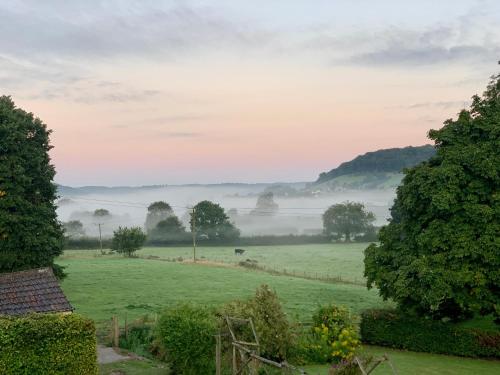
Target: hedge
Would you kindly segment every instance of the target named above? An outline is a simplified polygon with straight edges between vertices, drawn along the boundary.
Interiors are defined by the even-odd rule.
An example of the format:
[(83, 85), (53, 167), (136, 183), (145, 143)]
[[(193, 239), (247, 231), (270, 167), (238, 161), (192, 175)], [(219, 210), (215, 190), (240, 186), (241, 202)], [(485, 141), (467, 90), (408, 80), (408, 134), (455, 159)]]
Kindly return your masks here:
[(395, 310), (369, 310), (362, 313), (360, 329), (362, 339), (364, 343), (414, 351), (470, 357), (479, 357), (500, 358), (500, 331), (486, 331), (478, 329), (460, 327), (452, 323), (425, 319), (411, 316)]
[(0, 317), (0, 375), (26, 375), (39, 374), (62, 375), (98, 375), (97, 363), (95, 328), (93, 321), (84, 318), (75, 314), (64, 315), (60, 314), (33, 314), (28, 316), (18, 317)]

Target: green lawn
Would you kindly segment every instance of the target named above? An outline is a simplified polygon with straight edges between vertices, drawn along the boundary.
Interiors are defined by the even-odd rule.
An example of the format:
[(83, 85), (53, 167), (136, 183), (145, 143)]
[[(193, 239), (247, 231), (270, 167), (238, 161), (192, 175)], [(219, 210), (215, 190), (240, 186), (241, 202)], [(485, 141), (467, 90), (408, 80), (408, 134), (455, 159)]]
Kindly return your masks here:
[(133, 319), (145, 314), (159, 311), (162, 307), (181, 302), (187, 302), (214, 305), (251, 296), (258, 286), (265, 283), (275, 289), (283, 302), (287, 312), (293, 317), (305, 321), (309, 320), (311, 313), (318, 305), (331, 302), (349, 307), (356, 312), (372, 307), (385, 305), (374, 290), (369, 291), (363, 286), (338, 283), (335, 284), (286, 276), (277, 276), (266, 273), (234, 267), (217, 267), (209, 265), (187, 264), (134, 258), (130, 259), (112, 255), (100, 256), (91, 251), (68, 251), (56, 261), (67, 268), (68, 277), (62, 282), (63, 290), (77, 311), (98, 321), (110, 319), (114, 315), (124, 318)]
[[(495, 361), (465, 358), (450, 356), (411, 352), (395, 350), (379, 347), (365, 347), (364, 352), (375, 357), (379, 357), (386, 352), (400, 375), (474, 375), (478, 374), (483, 375), (490, 375), (500, 374), (500, 361)], [(328, 375), (328, 366), (307, 366), (306, 369), (309, 374), (314, 375)], [(382, 364), (371, 374), (378, 375), (392, 374), (388, 364)]]
[[(241, 256), (234, 255), (234, 247), (224, 246), (206, 246), (197, 248), (197, 258), (223, 263), (235, 264), (247, 258), (258, 261), (258, 265), (270, 269), (280, 271), (286, 270), (287, 272), (316, 277), (340, 277), (348, 281), (364, 282), (363, 271), (363, 250), (369, 245), (365, 243), (354, 243), (350, 244), (323, 244), (301, 245), (267, 246), (243, 246), (245, 254)], [(184, 259), (193, 259), (193, 247), (146, 247), (137, 252), (138, 257), (154, 256), (163, 259), (174, 259), (180, 257)], [(66, 252), (81, 256), (88, 256), (88, 250)], [(91, 251), (92, 255), (99, 252)]]
[(104, 364), (99, 366), (99, 374), (102, 375), (124, 374), (125, 375), (166, 375), (170, 374), (170, 372), (167, 365), (164, 363), (148, 360), (149, 359), (135, 360), (131, 359), (125, 361), (108, 364)]

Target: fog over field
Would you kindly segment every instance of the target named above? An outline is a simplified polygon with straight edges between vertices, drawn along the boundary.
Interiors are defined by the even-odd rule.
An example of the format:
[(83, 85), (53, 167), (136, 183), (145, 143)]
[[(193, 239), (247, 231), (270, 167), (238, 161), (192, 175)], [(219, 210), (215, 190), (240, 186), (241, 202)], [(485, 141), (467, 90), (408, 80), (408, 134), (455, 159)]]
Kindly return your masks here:
[[(118, 226), (144, 226), (148, 204), (161, 200), (170, 204), (178, 217), (188, 226), (188, 208), (203, 200), (208, 200), (219, 203), (244, 235), (316, 234), (322, 231), (322, 214), (330, 205), (348, 200), (364, 203), (367, 209), (376, 215), (375, 225), (383, 225), (389, 216), (389, 208), (395, 196), (395, 189), (363, 190), (344, 190), (318, 195), (312, 194), (292, 197), (275, 194), (274, 200), (280, 208), (273, 214), (250, 212), (255, 208), (258, 195), (274, 185), (268, 184), (221, 184), (217, 185), (186, 185), (131, 188), (109, 188), (91, 187), (74, 189), (62, 187), (59, 191), (60, 199), (57, 212), (61, 221), (80, 220), (85, 228), (86, 235), (93, 236), (98, 235), (98, 223), (102, 223), (103, 236), (110, 236)], [(94, 217), (93, 211), (100, 208), (108, 209), (111, 213), (111, 217)], [(303, 188), (306, 184), (279, 184), (299, 189)]]

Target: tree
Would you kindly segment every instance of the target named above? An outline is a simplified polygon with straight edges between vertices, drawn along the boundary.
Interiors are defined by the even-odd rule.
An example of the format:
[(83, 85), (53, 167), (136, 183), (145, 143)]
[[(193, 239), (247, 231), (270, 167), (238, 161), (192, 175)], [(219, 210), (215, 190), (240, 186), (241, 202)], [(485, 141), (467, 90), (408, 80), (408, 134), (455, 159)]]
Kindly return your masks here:
[(474, 96), (469, 110), (462, 110), (456, 120), (445, 120), (443, 128), (429, 131), (429, 138), (435, 141), (437, 154), (428, 161), (406, 171), (402, 184), (397, 190), (397, 197), (391, 210), (391, 220), (379, 233), (380, 245), (372, 244), (365, 252), (365, 272), (368, 287), (376, 286), (384, 299), (390, 298), (397, 302), (401, 309), (436, 318), (462, 319), (476, 314), (485, 315), (492, 314), (500, 319), (500, 159), (500, 74), (491, 81), (482, 97)]
[(111, 215), (109, 211), (109, 210), (100, 208), (102, 209), (96, 209), (93, 214), (94, 217), (99, 218), (109, 218)]
[(231, 239), (238, 238), (240, 234), (239, 230), (229, 221), (229, 217), (225, 214), (224, 209), (218, 204), (206, 200), (198, 203), (194, 208), (194, 217), (192, 214), (190, 222), (192, 229), (194, 222), (197, 237), (204, 236), (210, 240)]
[(346, 202), (333, 205), (327, 209), (323, 215), (323, 222), (324, 232), (329, 238), (340, 239), (344, 237), (346, 242), (350, 242), (353, 236), (360, 234), (364, 234), (369, 233), (374, 230), (372, 223), (375, 221), (374, 213), (366, 211), (364, 205), (360, 203), (346, 201)]
[(179, 220), (177, 216), (173, 215), (159, 222), (156, 227), (152, 229), (148, 235), (152, 240), (171, 240), (176, 241), (180, 240), (187, 239), (185, 228), (181, 221)]
[(145, 234), (140, 227), (119, 227), (119, 230), (114, 231), (114, 235), (112, 239), (111, 249), (126, 256), (131, 257), (135, 251), (139, 250), (143, 245), (146, 239), (146, 235)]
[(57, 219), (55, 202), (56, 196), (56, 186), (53, 182), (55, 171), (48, 153), (51, 148), (49, 137), (51, 132), (41, 120), (16, 107), (10, 97), (0, 95), (0, 273), (40, 267), (52, 267), (59, 277), (63, 276), (62, 268), (53, 263), (55, 257), (62, 253), (63, 235), (62, 227)]
[(259, 195), (256, 205), (255, 209), (251, 211), (251, 215), (264, 216), (271, 216), (277, 213), (279, 208), (278, 204), (274, 200), (274, 196), (273, 192), (266, 192)]
[(167, 203), (163, 201), (158, 201), (149, 205), (145, 225), (146, 230), (148, 233), (156, 227), (160, 221), (167, 219), (170, 216), (174, 214), (171, 206)]
[(83, 236), (85, 235), (85, 231), (82, 222), (78, 220), (72, 220), (62, 224), (63, 225), (64, 231), (68, 238), (69, 237), (78, 237)]

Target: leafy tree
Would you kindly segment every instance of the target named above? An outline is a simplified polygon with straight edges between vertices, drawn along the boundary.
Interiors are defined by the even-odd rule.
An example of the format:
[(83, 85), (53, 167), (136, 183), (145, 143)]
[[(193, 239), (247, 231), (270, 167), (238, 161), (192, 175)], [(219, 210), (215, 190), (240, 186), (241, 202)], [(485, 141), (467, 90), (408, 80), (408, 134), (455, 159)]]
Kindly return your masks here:
[(55, 202), (56, 196), (56, 187), (53, 181), (55, 170), (48, 153), (51, 148), (49, 137), (51, 132), (41, 120), (16, 107), (10, 97), (0, 95), (0, 273), (32, 268), (49, 266), (53, 267), (56, 275), (63, 276), (62, 269), (53, 263), (54, 258), (62, 253), (63, 233), (61, 226), (57, 219)]
[(176, 240), (187, 239), (185, 227), (184, 226), (177, 216), (173, 215), (159, 222), (156, 227), (151, 230), (148, 236), (152, 239), (157, 240)]
[(131, 257), (135, 251), (139, 250), (143, 245), (146, 239), (146, 235), (145, 234), (140, 227), (134, 227), (130, 228), (126, 227), (119, 227), (119, 230), (114, 231), (114, 235), (112, 239), (111, 249), (126, 256)]
[(112, 215), (111, 214), (108, 209), (104, 209), (100, 208), (102, 209), (96, 209), (93, 214), (94, 217), (99, 218), (108, 218)]
[(346, 201), (346, 202), (333, 205), (327, 209), (323, 215), (323, 221), (324, 233), (328, 236), (335, 239), (340, 239), (344, 237), (346, 242), (350, 241), (352, 237), (358, 234), (365, 234), (373, 231), (373, 224), (375, 217), (373, 213), (366, 211), (364, 205), (360, 203)]
[(231, 239), (238, 238), (240, 234), (239, 230), (231, 223), (223, 208), (218, 204), (206, 200), (198, 203), (194, 208), (194, 217), (192, 214), (190, 219), (191, 229), (195, 223), (195, 229), (198, 237), (204, 236), (210, 240)]
[(446, 120), (443, 128), (429, 131), (429, 138), (435, 141), (438, 154), (428, 161), (406, 171), (402, 184), (398, 189), (389, 224), (381, 229), (379, 234), (380, 244), (369, 246), (365, 253), (365, 271), (368, 287), (376, 286), (384, 299), (392, 298), (404, 310), (411, 310), (423, 315), (439, 318), (445, 317), (455, 319), (466, 318), (476, 313), (483, 315), (494, 314), (499, 320), (500, 314), (500, 151), (500, 74), (491, 81), (482, 97), (474, 96), (469, 110), (462, 110), (456, 120)]
[(171, 206), (167, 203), (163, 201), (158, 201), (149, 205), (145, 225), (146, 230), (148, 233), (156, 227), (160, 221), (167, 219), (170, 216), (174, 214)]
[(85, 235), (85, 231), (82, 222), (78, 220), (72, 220), (65, 223), (63, 223), (63, 226), (65, 234), (69, 237), (76, 237), (83, 236)]
[(276, 214), (279, 208), (278, 204), (274, 200), (274, 196), (273, 192), (266, 192), (259, 195), (256, 205), (255, 209), (251, 211), (251, 215), (270, 216)]

